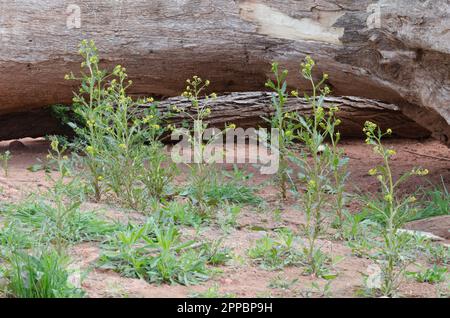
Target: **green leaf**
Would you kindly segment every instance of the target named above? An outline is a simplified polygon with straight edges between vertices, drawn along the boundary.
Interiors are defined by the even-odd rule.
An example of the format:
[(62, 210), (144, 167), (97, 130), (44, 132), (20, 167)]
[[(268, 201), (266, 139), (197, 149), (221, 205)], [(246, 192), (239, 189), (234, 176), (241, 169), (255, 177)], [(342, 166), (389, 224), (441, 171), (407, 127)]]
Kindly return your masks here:
[(43, 170), (44, 170), (44, 166), (40, 164), (33, 164), (33, 165), (28, 167), (27, 170), (31, 171), (32, 172), (37, 172)]
[(337, 274), (327, 273), (329, 274), (325, 274), (321, 276), (323, 279), (327, 280), (331, 280), (336, 279), (338, 275)]

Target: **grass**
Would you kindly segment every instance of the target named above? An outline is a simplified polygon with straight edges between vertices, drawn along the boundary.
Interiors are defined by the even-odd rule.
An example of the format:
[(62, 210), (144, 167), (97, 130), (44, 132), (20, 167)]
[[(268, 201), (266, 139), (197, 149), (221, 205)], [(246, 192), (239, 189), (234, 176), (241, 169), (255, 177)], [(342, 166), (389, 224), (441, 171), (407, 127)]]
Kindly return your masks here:
[(446, 215), (450, 215), (450, 196), (447, 187), (442, 179), (442, 188), (436, 187), (430, 190), (426, 190), (420, 204), (420, 207), (418, 211), (410, 220), (411, 221), (429, 218), (433, 217)]
[(417, 272), (407, 272), (406, 275), (413, 278), (417, 281), (421, 283), (427, 283), (434, 284), (439, 283), (445, 281), (448, 277), (448, 273), (447, 275), (448, 269), (445, 267), (441, 267), (434, 265), (434, 266), (423, 271)]
[(221, 228), (224, 232), (229, 233), (231, 229), (234, 229), (238, 227), (238, 217), (241, 212), (241, 207), (236, 205), (228, 205), (223, 208), (221, 215), (220, 213), (218, 216), (217, 221)]
[(203, 248), (203, 244), (196, 244), (193, 240), (182, 241), (179, 230), (172, 224), (161, 226), (150, 218), (144, 226), (130, 226), (127, 230), (118, 232), (110, 238), (108, 242), (104, 244), (104, 250), (100, 262), (101, 267), (115, 270), (128, 277), (142, 278), (152, 283), (176, 283), (184, 285), (193, 285), (209, 279), (208, 263), (218, 262), (223, 258), (218, 256), (218, 252), (210, 249), (207, 251)]
[(11, 220), (13, 221), (3, 223), (3, 226), (0, 230), (0, 250), (11, 249), (11, 250), (20, 249), (28, 249), (32, 247), (36, 240), (35, 235), (35, 229), (24, 226), (21, 222), (16, 220)]
[(427, 241), (423, 244), (418, 245), (415, 247), (419, 247), (420, 251), (424, 253), (429, 263), (440, 266), (448, 266), (450, 263), (450, 247), (445, 245), (429, 241)]
[(12, 156), (10, 151), (5, 151), (5, 152), (0, 154), (0, 160), (4, 174), (5, 177), (8, 177), (9, 167), (9, 161), (11, 160)]
[[(93, 212), (82, 212), (77, 205), (74, 210), (66, 214), (63, 220), (59, 220), (57, 209), (50, 202), (46, 202), (42, 199), (31, 199), (17, 204), (13, 204), (6, 206), (4, 212), (9, 223), (13, 225), (20, 223), (20, 231), (25, 233), (44, 234), (43, 239), (49, 242), (54, 241), (58, 236), (64, 240), (72, 243), (77, 242), (93, 241), (102, 239), (105, 235), (109, 234), (120, 228), (120, 225), (108, 223), (100, 218)], [(14, 235), (21, 235), (15, 230)]]
[(70, 274), (67, 269), (68, 259), (55, 251), (49, 250), (44, 250), (33, 255), (23, 252), (14, 251), (6, 256), (6, 260), (8, 265), (3, 277), (7, 280), (6, 295), (10, 297), (19, 298), (78, 298), (84, 296), (84, 292), (78, 288), (72, 286), (68, 279)]
[[(255, 188), (245, 184), (243, 180), (239, 179), (235, 175), (231, 176), (234, 178), (226, 177), (232, 175), (226, 174), (222, 178), (212, 177), (208, 179), (206, 184), (203, 184), (204, 182), (197, 181), (195, 187), (191, 185), (188, 188), (181, 192), (181, 195), (191, 197), (194, 203), (198, 200), (197, 196), (201, 195), (203, 199), (201, 199), (210, 206), (217, 206), (229, 204), (246, 205), (253, 205), (255, 206), (263, 203), (263, 200), (258, 196), (256, 194)], [(202, 183), (201, 194), (198, 193), (199, 189), (197, 187)]]
[(271, 288), (275, 289), (279, 289), (288, 290), (295, 286), (298, 282), (299, 281), (298, 278), (297, 278), (290, 280), (286, 279), (279, 275), (277, 275), (277, 276), (270, 280), (268, 287)]
[(189, 203), (184, 203), (175, 201), (171, 201), (164, 205), (159, 207), (156, 214), (159, 218), (160, 222), (167, 223), (173, 223), (178, 225), (189, 226), (193, 227), (198, 229), (208, 219), (203, 215), (197, 212), (196, 207)]
[(232, 257), (232, 253), (231, 249), (222, 247), (222, 240), (218, 240), (207, 243), (204, 243), (203, 250), (207, 258), (207, 263), (214, 266), (225, 265)]
[(254, 190), (250, 187), (229, 182), (224, 184), (217, 184), (211, 187), (206, 192), (206, 196), (209, 202), (213, 202), (219, 204), (240, 204), (257, 205), (262, 202), (261, 198), (255, 195)]
[(221, 293), (218, 285), (213, 285), (215, 286), (210, 287), (206, 290), (201, 292), (195, 292), (190, 294), (190, 297), (193, 298), (236, 298), (236, 295), (231, 293)]
[(277, 231), (275, 239), (267, 235), (259, 239), (255, 243), (255, 245), (248, 250), (248, 256), (252, 259), (254, 263), (258, 265), (262, 268), (270, 271), (279, 270), (287, 266), (298, 265), (301, 261), (302, 257), (300, 252), (294, 248), (294, 234), (288, 230), (282, 230), (278, 232)]
[[(438, 216), (450, 215), (450, 196), (446, 186), (443, 182), (442, 187), (435, 187), (432, 189), (422, 191), (421, 195), (419, 191), (415, 194), (421, 198), (417, 205), (415, 211), (409, 213), (408, 218), (404, 221), (408, 222), (430, 218)], [(383, 200), (379, 198), (370, 197), (366, 195), (361, 195), (361, 201), (366, 203), (366, 205), (362, 210), (361, 216), (365, 219), (369, 219), (382, 225), (385, 219), (380, 211), (371, 208), (367, 204), (371, 202), (377, 206), (383, 205)], [(403, 214), (407, 212), (404, 210)]]

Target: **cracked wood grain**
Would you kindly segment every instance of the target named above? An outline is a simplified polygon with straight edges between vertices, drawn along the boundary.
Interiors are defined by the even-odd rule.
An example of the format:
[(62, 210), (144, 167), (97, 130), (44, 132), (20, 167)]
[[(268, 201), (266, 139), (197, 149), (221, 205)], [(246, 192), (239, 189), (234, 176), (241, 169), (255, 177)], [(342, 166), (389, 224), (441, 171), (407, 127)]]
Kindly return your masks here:
[[(197, 75), (211, 80), (213, 90), (219, 93), (262, 90), (270, 71), (270, 63), (275, 59), (290, 70), (289, 81), (291, 88), (303, 89), (307, 86), (296, 73), (299, 64), (306, 54), (312, 55), (318, 62), (318, 74), (326, 71), (330, 76), (330, 84), (336, 97), (348, 95), (380, 100), (398, 105), (404, 115), (430, 130), (436, 138), (450, 145), (450, 6), (448, 0), (423, 1), (419, 0), (302, 0), (158, 0), (152, 1), (130, 0), (87, 0), (77, 2), (81, 10), (81, 28), (68, 29), (66, 9), (70, 2), (65, 0), (2, 0), (0, 4), (0, 113), (6, 114), (35, 109), (58, 103), (69, 103), (75, 86), (63, 80), (65, 74), (79, 69), (80, 60), (77, 54), (77, 45), (83, 38), (94, 39), (100, 49), (103, 66), (109, 67), (119, 63), (126, 66), (135, 84), (131, 92), (136, 95), (177, 96), (183, 89), (185, 79)], [(379, 3), (380, 27), (370, 28), (367, 23), (372, 13), (368, 8)]]

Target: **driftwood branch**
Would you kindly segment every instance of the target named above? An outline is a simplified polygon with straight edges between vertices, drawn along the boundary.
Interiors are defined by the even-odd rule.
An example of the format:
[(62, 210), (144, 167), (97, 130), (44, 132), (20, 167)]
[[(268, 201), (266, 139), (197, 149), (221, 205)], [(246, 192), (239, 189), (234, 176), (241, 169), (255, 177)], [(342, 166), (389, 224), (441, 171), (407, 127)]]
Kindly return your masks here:
[[(366, 120), (370, 120), (378, 124), (384, 128), (390, 128), (395, 132), (397, 136), (413, 138), (422, 138), (430, 136), (430, 132), (423, 128), (407, 117), (405, 117), (397, 106), (370, 99), (346, 96), (348, 97), (326, 97), (324, 107), (338, 106), (340, 110), (338, 116), (342, 121), (340, 128), (341, 133), (344, 137), (360, 137), (362, 134), (362, 129)], [(244, 93), (233, 93), (226, 95), (220, 96), (214, 101), (210, 100), (209, 105), (213, 111), (207, 121), (213, 126), (222, 126), (228, 123), (233, 123), (242, 128), (255, 127), (266, 124), (263, 118), (268, 118), (273, 114), (274, 110), (271, 104), (271, 93), (263, 92), (246, 92)], [(288, 111), (294, 111), (299, 112), (305, 115), (311, 114), (311, 106), (304, 99), (290, 98), (285, 106)], [(159, 107), (162, 112), (166, 111), (171, 105), (184, 108), (189, 111), (194, 112), (190, 106), (189, 101), (184, 98), (171, 98), (160, 103)], [(178, 123), (185, 119), (183, 116), (172, 117), (173, 123)]]

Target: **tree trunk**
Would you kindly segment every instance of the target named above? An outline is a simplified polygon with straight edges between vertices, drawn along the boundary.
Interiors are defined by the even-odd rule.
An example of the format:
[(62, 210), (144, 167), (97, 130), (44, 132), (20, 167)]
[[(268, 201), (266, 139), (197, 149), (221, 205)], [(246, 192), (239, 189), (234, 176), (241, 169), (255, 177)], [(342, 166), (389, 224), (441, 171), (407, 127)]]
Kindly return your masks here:
[(212, 90), (220, 93), (225, 92), (262, 90), (270, 69), (270, 62), (276, 60), (291, 71), (288, 79), (291, 88), (307, 88), (296, 72), (301, 59), (308, 54), (316, 60), (320, 68), (316, 73), (327, 72), (330, 76), (330, 84), (336, 96), (349, 95), (375, 99), (398, 105), (404, 114), (432, 132), (435, 137), (450, 145), (450, 38), (449, 0), (424, 1), (420, 0), (303, 0), (158, 0), (152, 1), (130, 0), (86, 0), (78, 3), (79, 7), (66, 0), (3, 0), (0, 5), (0, 113), (4, 114), (43, 107), (57, 103), (70, 103), (74, 84), (63, 80), (64, 74), (79, 69), (80, 58), (77, 54), (77, 45), (83, 39), (96, 39), (105, 67), (120, 63), (126, 66), (135, 84), (132, 93), (137, 95), (176, 96), (183, 90), (184, 80), (195, 74), (212, 80)]
[[(430, 136), (430, 132), (402, 114), (397, 106), (373, 100), (354, 97), (330, 97), (325, 100), (324, 107), (338, 106), (340, 110), (338, 116), (342, 121), (339, 131), (343, 137), (362, 137), (362, 127), (365, 121), (370, 119), (385, 128), (392, 128), (396, 135), (401, 137), (422, 138)], [(271, 94), (264, 92), (246, 92), (244, 93), (236, 93), (220, 96), (214, 101), (210, 100), (208, 105), (213, 110), (207, 121), (211, 126), (222, 127), (226, 124), (233, 123), (243, 128), (263, 126), (267, 124), (263, 118), (268, 118), (274, 113), (271, 104)], [(23, 137), (38, 137), (48, 134), (70, 134), (70, 129), (62, 126), (60, 121), (52, 114), (51, 109), (47, 108), (23, 113), (12, 113), (0, 117), (0, 126), (4, 128), (0, 132), (0, 139), (13, 139)], [(177, 97), (168, 99), (159, 103), (158, 108), (163, 113), (167, 112), (173, 106), (182, 107), (194, 115), (194, 110), (190, 107), (190, 103), (186, 98)], [(290, 98), (285, 106), (288, 111), (295, 111), (308, 116), (311, 112), (311, 107), (303, 99)], [(170, 117), (171, 123), (179, 124), (187, 118), (179, 115)], [(139, 108), (145, 108), (149, 105), (143, 105)], [(140, 113), (138, 108), (136, 114)], [(20, 121), (21, 125), (16, 124)]]

